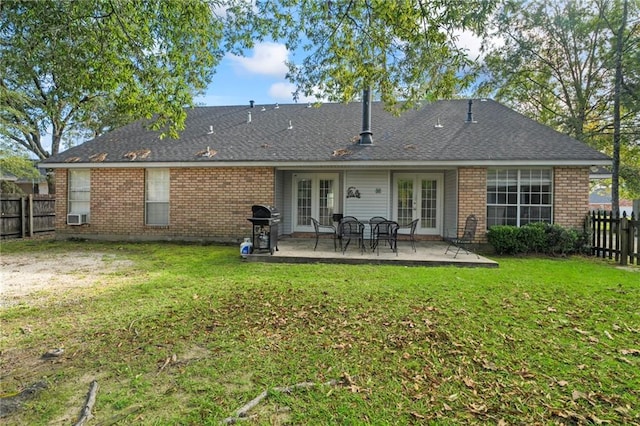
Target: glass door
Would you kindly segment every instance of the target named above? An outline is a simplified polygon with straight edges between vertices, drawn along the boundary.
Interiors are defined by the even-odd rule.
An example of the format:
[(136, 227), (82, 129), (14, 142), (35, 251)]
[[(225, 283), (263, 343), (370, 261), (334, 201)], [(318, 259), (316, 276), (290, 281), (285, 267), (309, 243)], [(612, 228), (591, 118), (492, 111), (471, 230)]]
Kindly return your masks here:
[(338, 182), (338, 176), (334, 174), (296, 174), (294, 177), (294, 198), (293, 202), (294, 208), (293, 216), (294, 231), (313, 231), (313, 226), (311, 222), (311, 217), (316, 218), (323, 225), (333, 225), (333, 221), (332, 217), (337, 207), (337, 197), (336, 190)]
[(394, 209), (394, 219), (402, 226), (406, 226), (415, 219), (419, 219), (416, 232), (419, 234), (432, 235), (440, 235), (442, 228), (442, 176), (438, 174), (397, 174), (395, 178)]

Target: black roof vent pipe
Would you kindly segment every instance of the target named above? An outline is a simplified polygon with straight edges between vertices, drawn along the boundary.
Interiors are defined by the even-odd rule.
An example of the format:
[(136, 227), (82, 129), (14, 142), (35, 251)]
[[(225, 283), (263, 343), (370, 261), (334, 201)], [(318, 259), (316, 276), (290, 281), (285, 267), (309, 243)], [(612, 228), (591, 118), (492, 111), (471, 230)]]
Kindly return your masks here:
[(249, 102), (250, 104), (250, 108), (254, 108), (255, 101), (254, 100), (250, 100)]
[(473, 101), (470, 99), (469, 98), (468, 105), (468, 110), (466, 123), (475, 123), (477, 122), (473, 120), (473, 116), (472, 107)]
[(359, 145), (372, 145), (373, 141), (371, 127), (371, 111), (370, 88), (368, 87), (363, 90), (363, 97), (362, 102), (363, 106), (362, 129), (360, 136)]

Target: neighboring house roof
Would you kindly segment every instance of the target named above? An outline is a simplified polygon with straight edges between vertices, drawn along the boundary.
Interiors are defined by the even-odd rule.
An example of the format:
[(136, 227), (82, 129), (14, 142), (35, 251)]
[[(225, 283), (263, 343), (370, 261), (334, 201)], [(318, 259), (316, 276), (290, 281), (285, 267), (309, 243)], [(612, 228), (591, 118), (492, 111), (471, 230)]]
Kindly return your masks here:
[(487, 165), (513, 164), (566, 165), (605, 165), (611, 162), (607, 156), (570, 137), (532, 120), (492, 100), (477, 100), (472, 103), (473, 122), (467, 122), (468, 100), (447, 100), (430, 103), (397, 116), (385, 111), (382, 102), (372, 102), (371, 129), (373, 133), (373, 146), (357, 144), (362, 127), (362, 103), (339, 104), (331, 103), (310, 106), (297, 104), (276, 105), (196, 107), (187, 110), (186, 126), (179, 139), (159, 138), (159, 133), (145, 129), (145, 121), (139, 121), (115, 130), (43, 161), (45, 167), (86, 167), (88, 162), (93, 167), (134, 167), (158, 165), (202, 166), (209, 165), (319, 165), (350, 163), (361, 165), (456, 165), (460, 164)]
[[(606, 193), (595, 192), (591, 192), (589, 196), (589, 204), (596, 205), (612, 205), (612, 197), (609, 191), (606, 191)], [(632, 200), (624, 199), (619, 199), (619, 207), (631, 207), (633, 203)]]

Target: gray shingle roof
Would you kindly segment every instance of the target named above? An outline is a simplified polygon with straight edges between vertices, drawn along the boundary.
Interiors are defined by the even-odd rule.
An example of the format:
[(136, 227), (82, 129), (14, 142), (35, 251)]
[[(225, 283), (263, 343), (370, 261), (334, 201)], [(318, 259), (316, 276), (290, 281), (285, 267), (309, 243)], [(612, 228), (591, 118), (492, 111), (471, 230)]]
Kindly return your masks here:
[[(189, 110), (185, 129), (178, 140), (158, 138), (158, 132), (147, 130), (142, 120), (120, 128), (50, 158), (43, 163), (58, 166), (67, 162), (122, 163), (166, 163), (257, 162), (285, 163), (290, 162), (359, 162), (366, 161), (405, 164), (409, 162), (551, 162), (606, 162), (609, 158), (574, 139), (536, 122), (492, 100), (473, 101), (473, 123), (467, 123), (468, 100), (448, 100), (434, 102), (396, 116), (385, 111), (381, 102), (372, 102), (372, 127), (374, 143), (371, 147), (357, 145), (362, 123), (362, 107), (361, 103), (341, 104), (325, 104), (310, 107), (298, 104), (276, 105), (197, 107)], [(211, 156), (202, 155), (208, 149)]]

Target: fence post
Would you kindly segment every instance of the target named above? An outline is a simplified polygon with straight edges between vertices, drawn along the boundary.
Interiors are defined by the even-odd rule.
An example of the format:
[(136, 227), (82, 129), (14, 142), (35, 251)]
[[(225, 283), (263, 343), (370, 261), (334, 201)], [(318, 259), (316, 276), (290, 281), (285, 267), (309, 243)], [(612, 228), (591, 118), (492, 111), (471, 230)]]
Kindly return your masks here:
[(627, 265), (627, 261), (629, 253), (628, 251), (629, 247), (629, 221), (626, 216), (621, 219), (620, 224), (620, 229), (618, 234), (620, 239), (620, 265), (625, 266)]
[(34, 235), (34, 211), (33, 198), (33, 194), (29, 194), (28, 197), (28, 221), (29, 233), (29, 237), (33, 237)]
[(20, 198), (20, 208), (19, 208), (21, 232), (21, 238), (25, 238), (26, 236), (26, 222), (25, 217), (26, 213), (25, 198), (26, 197), (22, 196)]

